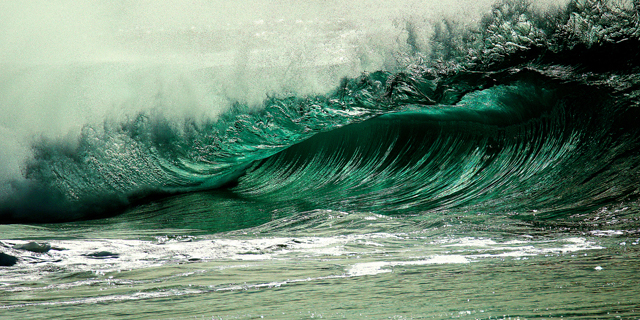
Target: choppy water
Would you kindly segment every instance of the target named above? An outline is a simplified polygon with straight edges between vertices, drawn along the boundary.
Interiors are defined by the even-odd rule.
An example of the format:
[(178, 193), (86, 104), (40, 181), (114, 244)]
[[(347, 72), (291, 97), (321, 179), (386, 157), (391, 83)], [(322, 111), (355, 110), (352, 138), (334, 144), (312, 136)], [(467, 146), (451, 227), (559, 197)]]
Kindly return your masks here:
[[(637, 2), (578, 1), (538, 5), (509, 1), (462, 10), (453, 18), (418, 2), (362, 15), (355, 6), (332, 4), (287, 11), (267, 11), (238, 22), (216, 11), (222, 3), (185, 9), (161, 28), (163, 6), (138, 17), (140, 8), (119, 1), (109, 10), (84, 3), (77, 11), (107, 13), (101, 22), (76, 21), (91, 35), (79, 51), (73, 46), (56, 47), (51, 57), (40, 61), (37, 50), (26, 56), (5, 49), (2, 79), (2, 174), (0, 178), (0, 246), (4, 267), (0, 267), (0, 318), (224, 318), (371, 318), (500, 319), (504, 318), (635, 319), (639, 317), (639, 246), (640, 114), (640, 8)], [(32, 34), (4, 26), (8, 39), (26, 46)], [(332, 12), (323, 18), (310, 14), (319, 8)], [(218, 24), (204, 24), (210, 11)], [(21, 13), (25, 7), (15, 4), (10, 12)], [(117, 31), (103, 26), (119, 20)], [(470, 6), (461, 2), (450, 2), (449, 7)], [(186, 28), (180, 22), (201, 22)]]

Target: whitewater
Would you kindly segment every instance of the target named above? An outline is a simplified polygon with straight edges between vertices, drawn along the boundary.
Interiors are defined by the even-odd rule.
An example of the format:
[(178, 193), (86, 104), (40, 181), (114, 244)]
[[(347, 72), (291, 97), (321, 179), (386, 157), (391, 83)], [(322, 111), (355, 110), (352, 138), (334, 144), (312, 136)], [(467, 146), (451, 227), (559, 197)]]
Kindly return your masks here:
[(0, 213), (0, 319), (99, 318), (146, 319), (362, 318), (385, 319), (639, 319), (640, 228), (640, 3), (636, 1), (575, 0), (561, 1), (411, 1), (307, 2), (255, 0), (232, 3), (221, 1), (60, 1), (0, 2)]

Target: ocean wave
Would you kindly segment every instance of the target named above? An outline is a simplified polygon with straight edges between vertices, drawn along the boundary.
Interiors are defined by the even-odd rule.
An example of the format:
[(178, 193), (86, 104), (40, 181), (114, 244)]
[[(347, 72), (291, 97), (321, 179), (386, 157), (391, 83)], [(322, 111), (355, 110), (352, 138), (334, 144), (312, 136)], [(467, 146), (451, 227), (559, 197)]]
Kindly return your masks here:
[(77, 136), (60, 139), (39, 139), (32, 145), (33, 155), (26, 163), (22, 179), (8, 180), (0, 206), (0, 220), (7, 222), (44, 222), (96, 218), (117, 213), (150, 197), (223, 188), (237, 196), (277, 203), (296, 201), (311, 209), (369, 211), (387, 214), (412, 214), (471, 210), (513, 215), (526, 220), (578, 219), (607, 207), (620, 207), (637, 201), (640, 140), (639, 118), (640, 68), (637, 49), (640, 45), (639, 4), (596, 1), (574, 1), (554, 11), (540, 11), (521, 1), (500, 2), (474, 27), (447, 20), (435, 26), (428, 51), (418, 49), (408, 26), (409, 64), (404, 70), (370, 72), (354, 78), (344, 78), (334, 91), (323, 95), (278, 94), (265, 100), (259, 108), (238, 102), (217, 120), (166, 117), (162, 112), (143, 112), (123, 120), (105, 121), (100, 125), (85, 125)]

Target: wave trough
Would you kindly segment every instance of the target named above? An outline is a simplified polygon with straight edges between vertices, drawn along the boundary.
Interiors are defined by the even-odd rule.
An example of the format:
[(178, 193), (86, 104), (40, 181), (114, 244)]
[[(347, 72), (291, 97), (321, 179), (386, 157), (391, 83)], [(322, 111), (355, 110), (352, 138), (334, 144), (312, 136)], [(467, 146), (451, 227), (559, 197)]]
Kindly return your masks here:
[[(419, 47), (415, 28), (406, 24), (409, 64), (401, 70), (366, 72), (357, 77), (346, 77), (328, 94), (277, 93), (261, 102), (259, 107), (238, 100), (216, 119), (196, 116), (171, 117), (160, 111), (144, 111), (122, 119), (105, 119), (102, 124), (85, 124), (78, 133), (64, 138), (37, 138), (31, 145), (32, 154), (22, 166), (22, 177), (3, 180), (0, 213), (1, 222), (49, 222), (97, 218), (116, 214), (141, 202), (171, 194), (225, 189), (224, 193), (277, 206), (295, 203), (308, 210), (322, 209), (389, 214), (423, 214), (473, 211), (509, 215), (526, 220), (585, 221), (602, 219), (619, 224), (619, 209), (636, 206), (639, 191), (640, 111), (639, 3), (614, 3), (595, 1), (573, 1), (558, 10), (542, 11), (518, 0), (499, 3), (473, 27), (446, 20), (434, 26), (428, 50)], [(623, 221), (635, 221), (639, 215), (625, 213)], [(159, 96), (154, 103), (163, 104)]]

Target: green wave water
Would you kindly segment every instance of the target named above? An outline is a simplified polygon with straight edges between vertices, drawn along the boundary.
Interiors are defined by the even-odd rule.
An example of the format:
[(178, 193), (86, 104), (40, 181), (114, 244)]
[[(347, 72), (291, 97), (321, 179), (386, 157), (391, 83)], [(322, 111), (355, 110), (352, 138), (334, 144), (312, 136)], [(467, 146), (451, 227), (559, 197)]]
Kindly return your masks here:
[[(638, 236), (640, 168), (640, 6), (637, 2), (571, 1), (566, 6), (543, 10), (521, 1), (499, 2), (473, 26), (446, 20), (434, 24), (427, 51), (421, 44), (415, 25), (406, 25), (407, 64), (400, 69), (372, 71), (345, 78), (327, 94), (274, 93), (257, 105), (236, 100), (218, 118), (174, 117), (157, 110), (138, 112), (124, 119), (101, 119), (101, 124), (83, 124), (78, 134), (56, 139), (43, 136), (32, 141), (31, 154), (22, 165), (21, 177), (3, 180), (0, 214), (3, 251), (19, 260), (0, 280), (0, 311), (11, 316), (46, 318), (49, 309), (76, 317), (170, 318), (194, 316), (232, 318), (307, 318), (321, 316), (332, 318), (506, 318), (635, 319), (638, 315)], [(34, 241), (44, 241), (49, 246), (45, 253), (26, 249)], [(95, 314), (86, 312), (88, 304), (100, 302)], [(97, 286), (104, 294), (90, 291)]]

